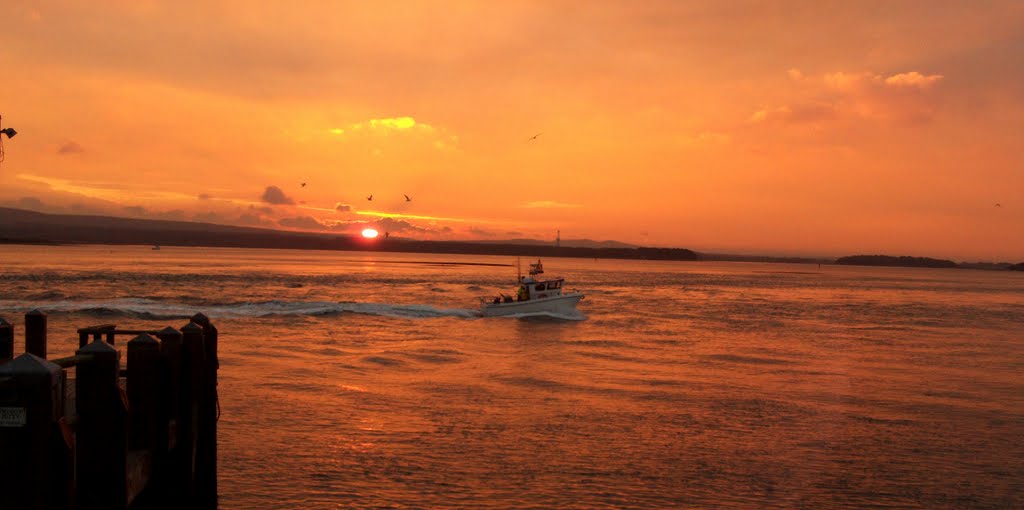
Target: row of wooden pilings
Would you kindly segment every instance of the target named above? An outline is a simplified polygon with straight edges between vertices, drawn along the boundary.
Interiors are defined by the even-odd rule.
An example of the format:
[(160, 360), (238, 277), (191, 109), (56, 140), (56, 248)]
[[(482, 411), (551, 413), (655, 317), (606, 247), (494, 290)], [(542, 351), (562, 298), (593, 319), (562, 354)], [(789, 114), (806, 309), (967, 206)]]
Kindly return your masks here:
[[(38, 310), (25, 314), (25, 353), (13, 359), (15, 326), (0, 317), (0, 509), (48, 509), (73, 510), (110, 509), (217, 508), (217, 420), (220, 414), (217, 393), (217, 328), (201, 313), (180, 329), (146, 330), (122, 330), (111, 324), (79, 329), (79, 348), (74, 356), (47, 360), (47, 316)], [(115, 347), (118, 336), (134, 336), (126, 345), (127, 365), (121, 368), (121, 352)], [(75, 368), (75, 379), (68, 380), (68, 369)]]

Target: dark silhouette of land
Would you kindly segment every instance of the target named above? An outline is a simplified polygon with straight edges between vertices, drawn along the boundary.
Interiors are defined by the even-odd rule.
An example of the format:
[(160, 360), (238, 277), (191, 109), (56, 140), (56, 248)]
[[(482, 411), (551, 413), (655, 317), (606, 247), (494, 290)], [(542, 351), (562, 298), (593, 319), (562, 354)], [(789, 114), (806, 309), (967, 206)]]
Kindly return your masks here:
[(426, 241), (396, 238), (367, 240), (361, 237), (345, 235), (286, 231), (193, 222), (135, 219), (101, 216), (48, 214), (0, 207), (0, 237), (20, 243), (111, 244), (298, 249), (405, 252), (492, 255), (667, 260), (689, 261), (698, 259), (692, 250), (677, 248), (554, 246), (541, 244), (530, 245), (505, 242), (483, 243), (460, 241)]
[[(587, 239), (564, 239), (560, 241), (562, 246), (574, 247), (597, 248), (639, 248), (639, 246), (612, 240), (598, 241)], [(504, 244), (527, 245), (533, 246), (538, 245), (551, 245), (551, 241), (523, 238), (513, 238), (502, 240), (480, 240), (472, 242), (482, 244)]]
[(561, 240), (561, 246), (555, 246), (552, 242), (532, 239), (469, 241), (430, 241), (406, 239), (395, 236), (370, 240), (351, 235), (287, 231), (196, 222), (138, 219), (102, 216), (52, 214), (0, 207), (0, 244), (103, 244), (335, 250), (457, 254), (596, 258), (690, 261), (724, 261), (918, 267), (955, 268), (997, 270), (1024, 270), (1024, 264), (980, 262), (958, 263), (948, 260), (920, 257), (873, 255), (856, 255), (837, 259), (728, 254), (700, 253), (681, 248), (654, 248), (637, 246), (615, 241), (595, 241), (587, 239)]
[(958, 267), (956, 262), (949, 260), (920, 257), (900, 256), (900, 257), (881, 255), (855, 255), (840, 258), (835, 261), (836, 264), (845, 265), (882, 266), (917, 267), (942, 268), (954, 268)]

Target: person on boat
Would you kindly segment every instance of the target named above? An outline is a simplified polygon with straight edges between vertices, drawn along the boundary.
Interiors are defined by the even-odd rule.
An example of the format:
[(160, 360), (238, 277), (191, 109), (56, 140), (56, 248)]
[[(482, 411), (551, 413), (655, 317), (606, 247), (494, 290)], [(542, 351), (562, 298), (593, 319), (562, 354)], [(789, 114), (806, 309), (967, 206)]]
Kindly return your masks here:
[(521, 285), (518, 290), (517, 293), (517, 300), (520, 301), (524, 301), (528, 300), (529, 296), (528, 297), (528, 292), (525, 285)]
[(497, 304), (501, 303), (502, 297), (500, 294), (499, 296), (494, 298), (493, 300), (493, 304)]

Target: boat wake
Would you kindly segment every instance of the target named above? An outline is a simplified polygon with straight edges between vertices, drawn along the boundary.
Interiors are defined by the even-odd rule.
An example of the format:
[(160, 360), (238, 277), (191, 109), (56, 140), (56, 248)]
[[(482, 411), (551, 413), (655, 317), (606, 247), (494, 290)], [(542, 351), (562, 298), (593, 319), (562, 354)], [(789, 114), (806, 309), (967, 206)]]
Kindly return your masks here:
[(481, 316), (477, 310), (438, 308), (430, 305), (312, 301), (283, 301), (245, 302), (221, 305), (188, 305), (138, 298), (128, 298), (102, 301), (58, 301), (29, 304), (0, 301), (0, 311), (22, 312), (33, 309), (38, 309), (49, 314), (79, 314), (97, 317), (120, 317), (147, 320), (159, 320), (188, 318), (200, 312), (214, 318), (241, 318), (287, 316), (327, 316), (347, 314), (356, 314), (413, 319), (450, 317), (467, 318), (477, 318)]
[(544, 321), (583, 321), (587, 319), (587, 316), (575, 309), (573, 312), (567, 313), (551, 312), (547, 311), (512, 314), (486, 317), (490, 319), (505, 319), (509, 318), (543, 322)]

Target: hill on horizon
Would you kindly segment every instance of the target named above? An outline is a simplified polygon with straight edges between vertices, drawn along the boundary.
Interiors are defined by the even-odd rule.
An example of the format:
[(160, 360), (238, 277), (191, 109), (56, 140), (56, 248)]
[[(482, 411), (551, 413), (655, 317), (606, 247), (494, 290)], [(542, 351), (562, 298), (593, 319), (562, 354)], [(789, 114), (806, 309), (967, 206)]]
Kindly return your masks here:
[(125, 218), (105, 216), (53, 214), (0, 207), (0, 242), (23, 243), (114, 244), (258, 248), (307, 249), (501, 255), (587, 257), (628, 259), (697, 260), (697, 254), (687, 249), (634, 247), (613, 241), (599, 242), (580, 239), (580, 244), (590, 243), (597, 246), (556, 246), (548, 242), (533, 240), (524, 244), (507, 241), (478, 242), (474, 241), (435, 241), (398, 238), (368, 240), (348, 234), (292, 231), (181, 221)]
[[(585, 239), (562, 239), (559, 246), (566, 247), (595, 248), (639, 248), (640, 246), (613, 240), (607, 240), (599, 241), (583, 238)], [(478, 240), (473, 242), (484, 244), (503, 244), (532, 245), (555, 246), (555, 240), (548, 240), (524, 238), (512, 238), (514, 239), (496, 240)]]
[[(83, 215), (47, 213), (21, 209), (0, 207), (0, 235), (8, 236), (12, 231), (20, 231), (27, 225), (41, 226), (59, 223), (66, 227), (92, 227), (101, 226), (117, 228), (173, 230), (198, 230), (221, 232), (270, 233), (308, 235), (321, 235), (335, 237), (353, 237), (349, 234), (308, 231), (297, 231), (258, 227), (248, 227), (213, 223), (175, 220), (146, 219), (99, 215)], [(640, 246), (612, 240), (597, 241), (589, 239), (566, 239), (561, 241), (560, 246), (570, 248), (623, 248), (634, 249)], [(554, 246), (554, 241), (525, 238), (515, 238), (499, 240), (453, 240), (453, 242), (463, 242), (496, 245)], [(60, 242), (67, 240), (51, 236), (42, 240)], [(404, 239), (399, 236), (392, 236), (397, 240)], [(38, 234), (29, 237), (39, 239)], [(151, 244), (146, 241), (139, 244)]]

